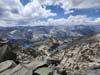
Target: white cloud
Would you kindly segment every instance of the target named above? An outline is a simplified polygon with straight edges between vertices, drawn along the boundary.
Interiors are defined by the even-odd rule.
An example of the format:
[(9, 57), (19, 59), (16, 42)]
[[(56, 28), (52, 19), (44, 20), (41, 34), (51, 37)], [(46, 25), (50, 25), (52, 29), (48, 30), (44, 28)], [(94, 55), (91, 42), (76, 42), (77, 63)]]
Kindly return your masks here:
[(100, 18), (92, 19), (92, 17), (90, 18), (85, 15), (83, 15), (71, 16), (66, 19), (62, 18), (58, 19), (51, 19), (49, 18), (47, 22), (43, 21), (39, 21), (38, 19), (42, 18), (46, 18), (50, 16), (54, 16), (58, 15), (56, 13), (52, 13), (51, 10), (47, 10), (46, 7), (46, 5), (58, 5), (65, 10), (65, 14), (71, 13), (75, 11), (71, 10), (71, 9), (75, 8), (76, 9), (93, 8), (100, 8), (100, 0), (30, 0), (30, 2), (24, 6), (21, 4), (20, 0), (1, 0), (0, 3), (0, 26), (5, 25), (30, 25), (28, 24), (33, 25), (31, 24), (36, 25), (60, 25), (75, 24), (100, 24)]
[[(75, 8), (75, 9), (84, 9), (84, 8), (100, 8), (100, 0), (62, 0), (61, 4), (62, 3), (62, 8), (65, 10), (65, 13), (66, 13), (70, 11), (70, 12), (74, 12), (72, 10), (69, 9), (72, 9)], [(69, 11), (68, 11), (69, 10)]]
[(34, 18), (38, 17), (41, 18), (45, 18), (49, 16), (56, 16), (56, 14), (51, 12), (52, 11), (48, 10), (44, 7), (42, 7), (42, 6), (39, 2), (38, 0), (33, 0), (33, 1), (29, 3), (24, 7), (22, 15), (23, 13), (25, 16), (36, 17)]
[(98, 18), (93, 21), (95, 22), (100, 22), (100, 18)]
[(75, 16), (69, 16), (66, 20), (65, 18), (55, 19), (50, 18), (52, 19), (48, 19), (48, 21), (47, 22), (43, 21), (37, 21), (32, 24), (39, 25), (97, 25), (95, 24), (99, 25), (100, 23), (100, 18), (93, 19), (88, 17), (85, 15), (79, 15)]
[(76, 8), (74, 9), (79, 9), (90, 8), (100, 8), (100, 0), (40, 0), (42, 4), (51, 5), (61, 5), (59, 6), (65, 10), (65, 14), (71, 13), (75, 11), (71, 10), (70, 9)]
[(55, 19), (57, 20), (51, 19), (47, 21), (55, 25), (73, 25), (84, 24), (89, 23), (90, 20), (91, 22), (91, 18), (87, 18), (84, 14), (84, 16), (80, 15), (76, 16), (70, 16), (66, 19)]
[(66, 25), (66, 21), (67, 19), (62, 18), (60, 19), (48, 19), (48, 24), (53, 25)]
[(90, 21), (92, 21), (92, 19), (87, 17), (86, 15), (79, 15), (75, 16), (69, 16), (67, 20), (68, 24), (89, 24)]
[[(4, 0), (0, 1), (0, 20), (3, 21), (3, 22), (0, 23), (0, 25), (2, 25), (7, 24), (5, 25), (9, 24), (7, 25), (15, 24), (13, 25), (18, 24), (22, 23), (21, 24), (23, 23), (24, 24), (31, 24), (33, 20), (34, 21), (36, 19), (42, 18), (46, 18), (50, 16), (56, 16), (57, 14), (56, 13), (52, 13), (51, 10), (48, 10), (40, 4), (38, 0), (32, 0), (31, 2), (24, 6), (21, 4), (20, 0)], [(6, 19), (5, 22), (4, 22), (4, 19)]]

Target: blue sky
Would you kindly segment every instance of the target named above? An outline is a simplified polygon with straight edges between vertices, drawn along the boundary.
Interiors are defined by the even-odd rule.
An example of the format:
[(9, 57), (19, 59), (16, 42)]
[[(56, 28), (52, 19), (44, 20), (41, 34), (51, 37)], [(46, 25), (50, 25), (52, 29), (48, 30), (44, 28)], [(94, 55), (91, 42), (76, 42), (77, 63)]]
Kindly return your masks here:
[(27, 25), (71, 25), (76, 24), (74, 25), (78, 24), (77, 25), (83, 24), (88, 25), (86, 24), (91, 24), (95, 25), (100, 24), (100, 0), (8, 0), (10, 1), (6, 0), (2, 0), (1, 2), (0, 0), (0, 26), (4, 26)]
[(29, 0), (20, 0), (20, 1), (24, 6), (29, 2), (31, 1)]
[(57, 13), (58, 15), (54, 17), (55, 19), (55, 17), (58, 18), (66, 18), (70, 16), (71, 15), (75, 16), (78, 15), (88, 15), (86, 16), (91, 17), (95, 18), (100, 17), (100, 8), (94, 8), (80, 9), (70, 9), (75, 11), (74, 12), (69, 14), (64, 14), (64, 10), (59, 6), (54, 6), (50, 5), (52, 6), (47, 6), (47, 9), (50, 9), (53, 13)]

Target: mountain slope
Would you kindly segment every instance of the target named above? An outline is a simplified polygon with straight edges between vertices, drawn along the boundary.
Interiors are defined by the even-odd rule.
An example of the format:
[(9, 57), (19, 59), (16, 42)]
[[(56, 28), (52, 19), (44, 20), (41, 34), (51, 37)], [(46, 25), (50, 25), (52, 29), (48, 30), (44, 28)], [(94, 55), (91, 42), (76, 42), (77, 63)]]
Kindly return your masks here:
[(100, 65), (100, 33), (97, 34), (92, 36), (89, 36), (81, 39), (79, 39), (73, 42), (68, 45), (67, 46), (66, 48), (60, 51), (58, 52), (60, 53), (55, 54), (54, 57), (55, 57), (59, 56), (58, 57), (61, 61), (60, 65), (58, 66), (61, 67), (71, 69), (81, 69), (93, 67), (95, 64), (98, 68), (98, 65)]

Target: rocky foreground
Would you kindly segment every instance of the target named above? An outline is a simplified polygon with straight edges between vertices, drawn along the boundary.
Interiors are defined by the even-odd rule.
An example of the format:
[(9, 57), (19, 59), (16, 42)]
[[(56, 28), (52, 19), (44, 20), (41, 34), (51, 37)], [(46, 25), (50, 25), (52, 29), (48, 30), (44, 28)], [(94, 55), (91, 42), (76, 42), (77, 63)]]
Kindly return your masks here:
[[(97, 33), (97, 34), (89, 36), (83, 38), (79, 38), (72, 41), (69, 42), (71, 43), (64, 43), (64, 42), (60, 44), (54, 43), (50, 46), (45, 45), (39, 48), (37, 49), (39, 50), (30, 49), (32, 48), (25, 50), (27, 49), (20, 49), (20, 47), (15, 48), (11, 45), (8, 45), (8, 41), (2, 40), (0, 42), (0, 75), (100, 75), (100, 33)], [(56, 47), (53, 46), (55, 45)]]

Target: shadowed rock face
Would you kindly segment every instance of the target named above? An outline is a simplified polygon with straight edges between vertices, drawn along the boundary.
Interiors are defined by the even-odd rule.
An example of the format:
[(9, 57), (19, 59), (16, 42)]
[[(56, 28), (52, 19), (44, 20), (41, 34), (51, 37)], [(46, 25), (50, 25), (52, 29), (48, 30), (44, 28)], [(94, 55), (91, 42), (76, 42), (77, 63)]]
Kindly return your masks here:
[(7, 40), (3, 40), (1, 41), (0, 42), (0, 62), (2, 62), (8, 60), (12, 60), (16, 61), (16, 54), (12, 52), (12, 51), (9, 45), (8, 44)]
[(32, 75), (39, 75), (41, 74), (35, 73), (33, 71)]
[(2, 62), (5, 54), (7, 51), (7, 45), (6, 44), (2, 44), (0, 47), (0, 62)]

